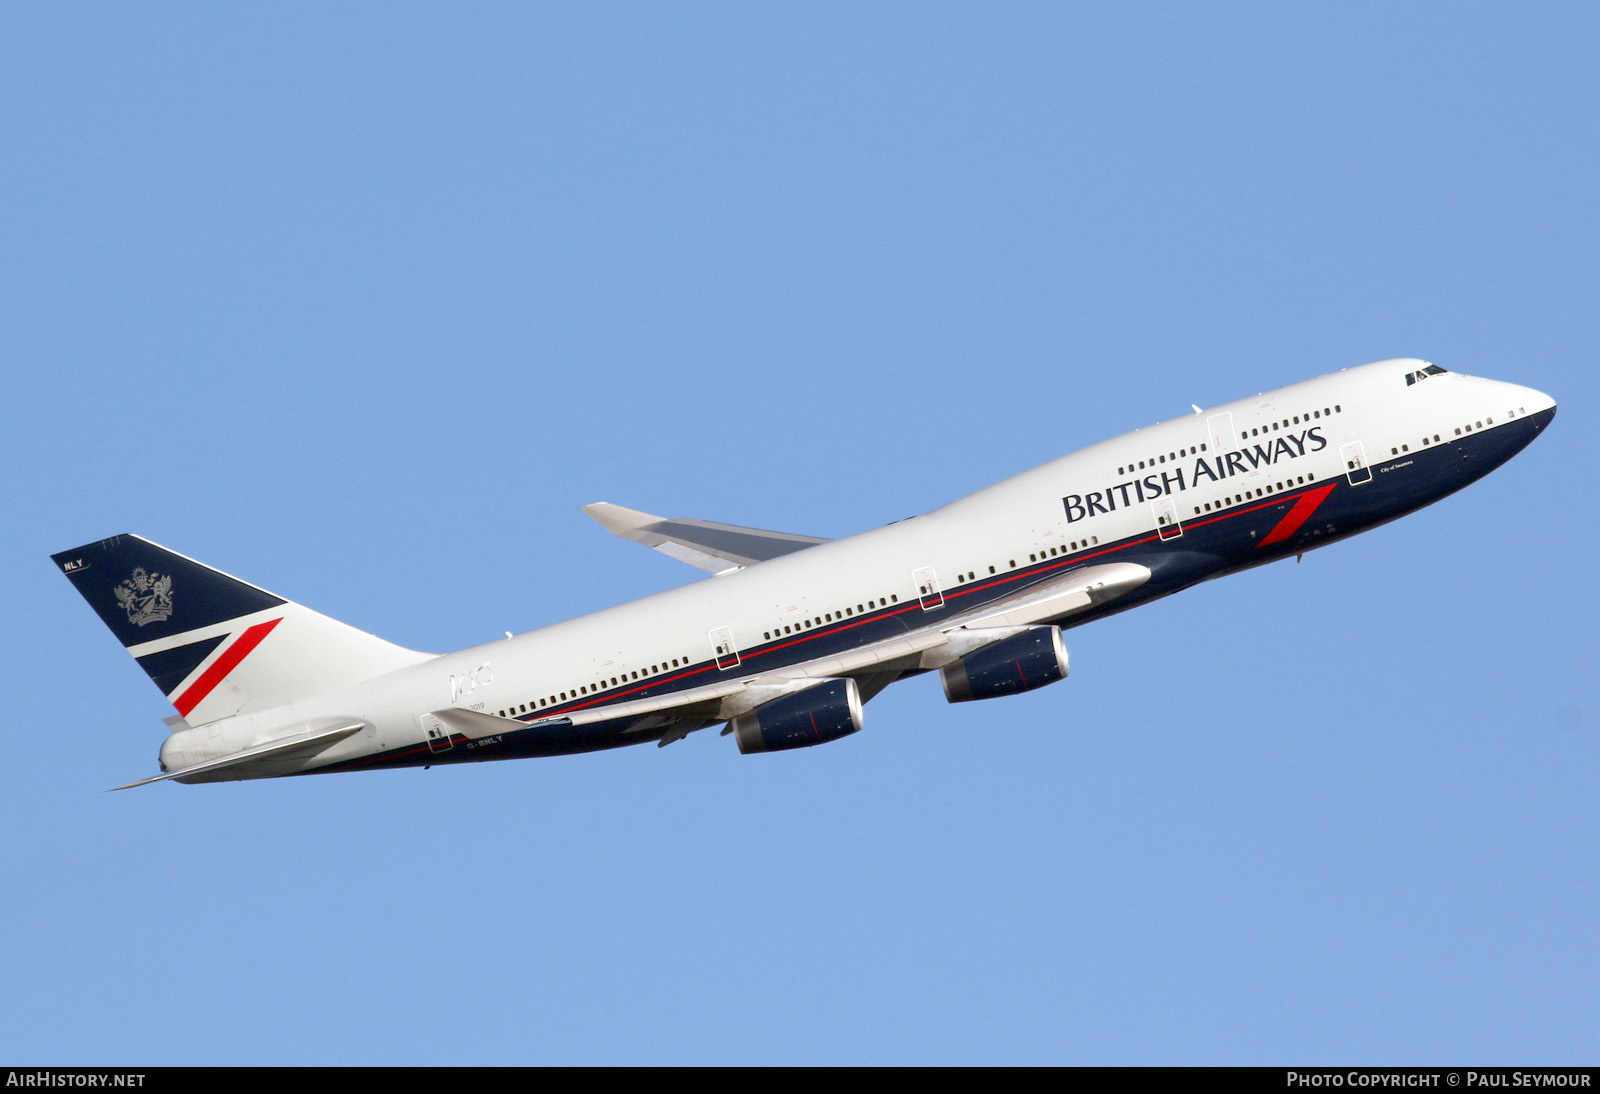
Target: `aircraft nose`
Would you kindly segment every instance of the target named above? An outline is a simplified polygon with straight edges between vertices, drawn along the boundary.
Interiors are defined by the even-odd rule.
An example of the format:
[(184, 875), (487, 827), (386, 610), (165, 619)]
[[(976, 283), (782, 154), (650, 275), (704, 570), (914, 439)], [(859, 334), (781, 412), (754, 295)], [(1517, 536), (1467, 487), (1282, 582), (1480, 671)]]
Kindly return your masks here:
[(1553, 417), (1557, 404), (1551, 396), (1533, 388), (1502, 381), (1492, 381), (1495, 401), (1503, 402), (1502, 410), (1517, 418), (1538, 417), (1542, 428)]
[(1533, 388), (1520, 388), (1525, 400), (1520, 406), (1525, 407), (1528, 414), (1544, 414), (1552, 418), (1557, 407), (1556, 401), (1550, 396)]
[(1555, 415), (1557, 404), (1551, 396), (1532, 388), (1518, 385), (1507, 385), (1510, 390), (1506, 392), (1513, 404), (1510, 408), (1517, 419), (1532, 419), (1533, 433), (1529, 436), (1529, 440), (1541, 433), (1550, 423)]

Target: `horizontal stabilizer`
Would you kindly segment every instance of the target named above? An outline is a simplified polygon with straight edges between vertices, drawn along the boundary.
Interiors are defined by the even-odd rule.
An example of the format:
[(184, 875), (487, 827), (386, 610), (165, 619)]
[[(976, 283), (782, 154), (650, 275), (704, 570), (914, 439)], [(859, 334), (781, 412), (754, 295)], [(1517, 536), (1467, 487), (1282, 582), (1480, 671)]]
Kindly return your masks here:
[(725, 572), (825, 543), (827, 539), (717, 523), (689, 518), (664, 518), (604, 502), (583, 506), (581, 510), (614, 535), (641, 543), (673, 558), (714, 574)]
[(341, 723), (331, 727), (312, 730), (277, 739), (216, 759), (188, 766), (182, 769), (114, 788), (113, 790), (127, 789), (170, 779), (178, 779), (269, 758), (283, 758), (299, 752), (314, 752), (361, 730), (366, 723), (359, 721)]

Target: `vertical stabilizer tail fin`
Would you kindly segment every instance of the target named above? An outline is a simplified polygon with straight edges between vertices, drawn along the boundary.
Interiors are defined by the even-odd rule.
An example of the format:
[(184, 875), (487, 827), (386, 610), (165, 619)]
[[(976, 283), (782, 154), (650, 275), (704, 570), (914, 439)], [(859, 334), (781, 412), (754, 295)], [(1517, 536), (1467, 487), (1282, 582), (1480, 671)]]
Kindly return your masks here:
[(53, 555), (54, 562), (190, 725), (200, 725), (233, 715), (267, 709), (353, 685), (424, 660), (432, 656), (399, 647), (134, 535), (121, 535)]

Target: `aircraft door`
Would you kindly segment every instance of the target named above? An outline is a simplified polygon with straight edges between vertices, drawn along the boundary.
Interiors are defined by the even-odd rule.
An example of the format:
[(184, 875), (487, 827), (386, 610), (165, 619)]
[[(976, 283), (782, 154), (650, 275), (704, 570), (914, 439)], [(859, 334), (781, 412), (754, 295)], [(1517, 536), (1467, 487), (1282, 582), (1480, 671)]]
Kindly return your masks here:
[(932, 567), (923, 567), (913, 571), (912, 576), (923, 611), (936, 610), (944, 605), (944, 598), (938, 584), (936, 569)]
[(421, 716), (421, 722), (425, 732), (425, 739), (430, 752), (437, 753), (447, 751), (453, 748), (452, 731), (437, 718), (430, 714)]
[(1371, 480), (1372, 476), (1365, 458), (1363, 441), (1357, 440), (1343, 444), (1340, 450), (1341, 458), (1345, 461), (1347, 478), (1351, 486), (1363, 484)]
[(1164, 541), (1181, 537), (1183, 532), (1176, 505), (1171, 497), (1162, 497), (1151, 502), (1159, 538)]
[(1231, 451), (1235, 448), (1235, 434), (1230, 411), (1207, 417), (1208, 434), (1213, 452), (1223, 453)]
[(730, 626), (720, 626), (709, 631), (708, 636), (712, 646), (717, 667), (724, 670), (738, 666), (741, 661), (740, 655), (734, 643), (733, 633)]

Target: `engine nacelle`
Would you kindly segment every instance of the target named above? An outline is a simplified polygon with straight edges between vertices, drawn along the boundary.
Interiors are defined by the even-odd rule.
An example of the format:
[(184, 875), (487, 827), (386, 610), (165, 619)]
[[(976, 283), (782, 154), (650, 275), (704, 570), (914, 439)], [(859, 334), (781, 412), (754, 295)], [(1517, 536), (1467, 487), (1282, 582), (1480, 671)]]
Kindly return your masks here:
[(940, 669), (947, 701), (954, 703), (1022, 693), (1062, 679), (1069, 674), (1068, 657), (1059, 626), (1030, 626), (1022, 633), (985, 645)]
[(862, 706), (856, 682), (848, 677), (828, 680), (772, 700), (733, 720), (733, 731), (742, 754), (808, 747), (829, 742), (859, 731), (863, 725)]

